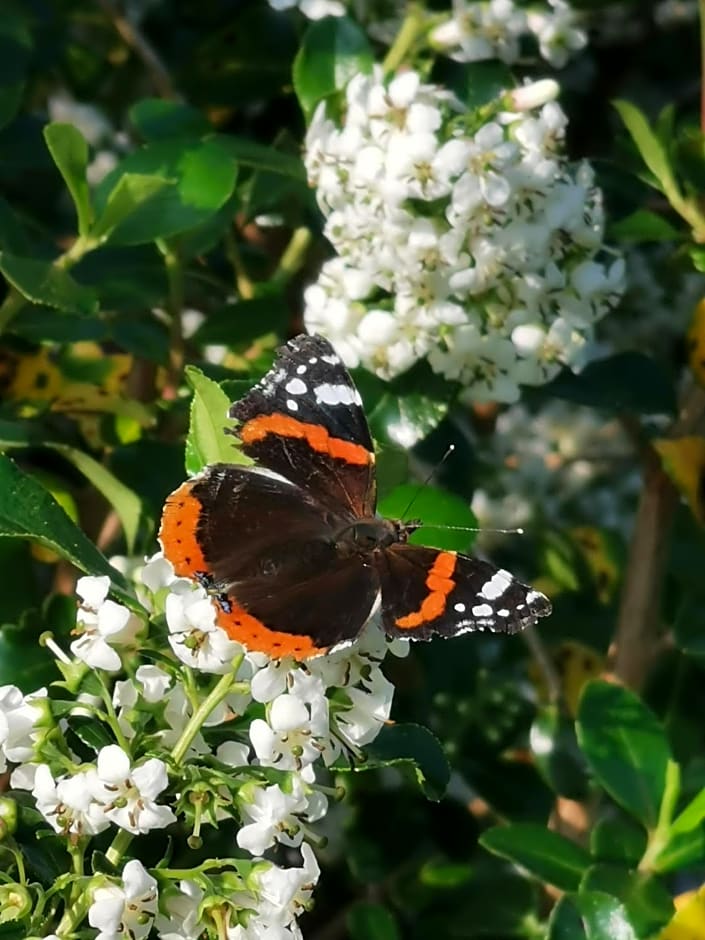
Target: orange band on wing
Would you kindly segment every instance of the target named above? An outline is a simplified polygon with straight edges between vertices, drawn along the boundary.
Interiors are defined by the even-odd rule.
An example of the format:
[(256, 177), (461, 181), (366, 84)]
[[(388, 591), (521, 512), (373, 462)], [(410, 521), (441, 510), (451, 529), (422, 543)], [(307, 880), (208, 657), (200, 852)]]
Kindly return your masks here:
[(324, 647), (317, 647), (311, 638), (301, 635), (289, 634), (271, 630), (250, 614), (233, 604), (233, 608), (227, 613), (219, 607), (216, 619), (217, 623), (228, 635), (231, 639), (242, 644), (248, 651), (265, 653), (271, 658), (276, 659), (290, 656), (299, 661), (323, 654), (328, 650)]
[(194, 579), (197, 573), (208, 572), (208, 566), (195, 536), (203, 504), (191, 493), (195, 481), (186, 481), (167, 498), (164, 508), (158, 537), (165, 556), (172, 564), (177, 575)]
[(291, 438), (304, 440), (313, 450), (355, 465), (368, 465), (373, 459), (373, 455), (364, 446), (332, 437), (324, 427), (305, 423), (287, 415), (273, 414), (253, 418), (240, 427), (238, 433), (245, 446), (261, 441), (270, 434)]
[(445, 610), (448, 596), (456, 586), (456, 582), (451, 578), (455, 570), (457, 555), (453, 552), (441, 552), (437, 557), (426, 579), (425, 584), (429, 592), (418, 610), (396, 620), (395, 625), (402, 629), (415, 629), (441, 616)]

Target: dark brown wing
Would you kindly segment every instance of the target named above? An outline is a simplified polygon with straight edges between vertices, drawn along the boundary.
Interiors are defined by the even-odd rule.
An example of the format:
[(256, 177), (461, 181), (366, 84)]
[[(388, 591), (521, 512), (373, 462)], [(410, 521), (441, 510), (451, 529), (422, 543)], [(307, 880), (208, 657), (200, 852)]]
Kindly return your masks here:
[(272, 368), (246, 396), (231, 407), (230, 415), (240, 423), (233, 433), (241, 439), (243, 451), (260, 465), (282, 475), (310, 494), (321, 504), (334, 511), (346, 508), (358, 517), (374, 515), (376, 505), (373, 445), (359, 394), (348, 372), (328, 341), (318, 336), (300, 335), (279, 349)]
[(482, 560), (432, 548), (399, 543), (376, 555), (381, 584), (383, 627), (388, 636), (427, 640), (436, 635), (451, 637), (467, 632), (482, 630), (504, 633), (516, 633), (551, 612), (551, 603), (544, 595), (519, 581), (508, 572)]
[(291, 655), (303, 659), (355, 638), (364, 625), (380, 591), (376, 570), (357, 558), (340, 558), (334, 545), (333, 528), (353, 518), (351, 514), (329, 515), (303, 490), (284, 479), (254, 469), (217, 463), (180, 487), (167, 499), (160, 532), (161, 547), (179, 575), (196, 579), (210, 590), (218, 609), (218, 623), (246, 648), (278, 656)]

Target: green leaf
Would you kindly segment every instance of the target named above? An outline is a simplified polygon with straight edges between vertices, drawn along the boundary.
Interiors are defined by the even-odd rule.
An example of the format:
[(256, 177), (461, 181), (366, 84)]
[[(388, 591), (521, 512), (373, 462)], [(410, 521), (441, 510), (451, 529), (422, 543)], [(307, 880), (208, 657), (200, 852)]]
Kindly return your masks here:
[(22, 14), (10, 9), (4, 8), (0, 20), (0, 129), (12, 121), (20, 107), (24, 91), (27, 69), (32, 48), (32, 35), (25, 18)]
[(677, 406), (674, 383), (661, 364), (648, 356), (634, 352), (626, 352), (591, 362), (578, 375), (566, 370), (542, 388), (541, 394), (564, 399), (579, 404), (603, 409), (611, 413), (634, 412), (641, 414), (674, 414)]
[(70, 124), (53, 123), (44, 127), (44, 138), (50, 153), (65, 182), (73, 200), (77, 215), (79, 235), (86, 235), (93, 221), (93, 212), (86, 174), (88, 162), (88, 144), (77, 128)]
[(205, 465), (222, 462), (229, 463), (243, 463), (247, 460), (237, 446), (234, 436), (227, 432), (233, 428), (233, 422), (227, 415), (231, 404), (230, 400), (217, 383), (208, 378), (197, 368), (189, 365), (186, 369), (186, 378), (194, 393), (191, 406), (190, 427), (186, 442), (185, 455), (186, 470), (190, 474), (198, 473)]
[(580, 894), (597, 892), (608, 894), (622, 903), (629, 921), (639, 936), (651, 936), (669, 921), (673, 913), (673, 902), (671, 896), (659, 879), (649, 874), (628, 870), (620, 866), (600, 864), (590, 868), (583, 879), (580, 890)]
[(97, 721), (92, 717), (72, 716), (70, 723), (71, 729), (81, 741), (97, 752), (102, 748), (115, 743), (114, 737), (103, 724)]
[(680, 237), (680, 233), (663, 217), (646, 209), (638, 209), (626, 217), (613, 224), (609, 230), (610, 236), (622, 242), (635, 243), (670, 241)]
[(584, 759), (578, 747), (573, 723), (555, 706), (546, 706), (539, 709), (530, 731), (530, 743), (535, 763), (541, 774), (555, 792), (570, 799), (581, 800), (587, 798), (588, 782)]
[(310, 117), (318, 102), (333, 93), (342, 90), (353, 77), (360, 73), (367, 74), (371, 72), (374, 61), (373, 51), (365, 34), (353, 20), (347, 17), (327, 17), (309, 24), (293, 66), (293, 81), (295, 91), (304, 113)]
[(91, 237), (98, 241), (124, 245), (146, 243), (162, 235), (162, 224), (159, 217), (165, 203), (174, 197), (176, 183), (157, 176), (133, 173), (125, 173), (118, 181), (108, 197), (106, 205), (91, 232)]
[(705, 858), (705, 829), (701, 825), (686, 831), (671, 831), (664, 846), (652, 857), (651, 866), (654, 871), (661, 873), (666, 873), (691, 868), (702, 863)]
[(101, 183), (96, 194), (96, 200), (101, 211), (106, 207), (121, 178), (128, 175), (163, 179), (167, 184), (157, 191), (154, 183), (139, 185), (150, 190), (144, 193), (144, 201), (139, 209), (131, 204), (140, 193), (121, 194), (120, 206), (129, 205), (132, 211), (112, 234), (110, 240), (114, 244), (138, 244), (169, 237), (196, 227), (209, 219), (231, 197), (236, 181), (237, 169), (235, 161), (216, 135), (201, 140), (175, 139), (156, 141), (127, 156)]
[(509, 860), (525, 869), (539, 879), (567, 891), (576, 890), (579, 886), (583, 875), (590, 865), (590, 856), (583, 848), (541, 825), (530, 823), (517, 823), (507, 826), (493, 827), (482, 834), (479, 839), (480, 844), (488, 850)]
[(213, 128), (202, 112), (184, 103), (156, 98), (147, 98), (137, 102), (129, 109), (129, 119), (142, 138), (148, 141), (160, 140), (177, 137), (201, 137), (212, 132)]
[(426, 362), (422, 362), (397, 379), (387, 383), (361, 370), (355, 370), (355, 377), (368, 410), (370, 427), (375, 440), (407, 449), (417, 444), (433, 431), (447, 415), (455, 393), (455, 386), (439, 376), (434, 374)]
[(89, 316), (97, 312), (99, 304), (96, 292), (89, 288), (79, 284), (66, 272), (56, 267), (52, 263), (36, 259), (19, 257), (4, 251), (0, 253), (0, 270), (9, 282), (30, 302), (54, 308), (67, 313)]
[[(469, 505), (459, 497), (451, 493), (432, 487), (408, 483), (397, 487), (380, 502), (379, 511), (384, 517), (398, 519), (419, 518), (423, 524), (411, 537), (411, 542), (454, 551), (467, 552), (474, 541), (477, 531), (477, 520)], [(462, 531), (443, 528), (446, 526), (460, 527)]]
[(398, 940), (401, 936), (395, 916), (390, 909), (380, 904), (365, 902), (357, 902), (348, 912), (346, 919), (347, 929), (351, 940)]
[(658, 182), (658, 187), (665, 192), (675, 187), (675, 181), (674, 172), (667, 154), (661, 142), (650, 126), (643, 113), (628, 101), (618, 100), (614, 104), (627, 130), (631, 136), (644, 162)]
[(241, 301), (233, 304), (226, 304), (209, 314), (192, 337), (192, 342), (203, 345), (207, 344), (226, 345), (234, 349), (239, 344), (249, 343), (269, 333), (280, 335), (285, 334), (290, 310), (284, 296), (278, 293), (270, 296)]
[(586, 935), (583, 926), (583, 921), (575, 906), (574, 899), (567, 895), (560, 898), (558, 902), (554, 907), (549, 918), (547, 940), (586, 940)]
[(54, 450), (60, 453), (82, 473), (108, 501), (115, 511), (122, 525), (129, 554), (133, 554), (142, 510), (140, 498), (119, 480), (104, 466), (81, 450), (64, 444), (47, 444)]
[(600, 892), (583, 892), (576, 898), (575, 902), (581, 914), (587, 940), (640, 940), (633, 926), (623, 905), (616, 899), (608, 894)]
[(705, 817), (705, 788), (699, 792), (681, 812), (672, 823), (669, 831), (674, 834), (686, 833), (697, 826), (699, 826)]
[(590, 834), (590, 848), (592, 856), (597, 860), (603, 862), (617, 862), (630, 867), (635, 867), (643, 856), (647, 843), (647, 836), (643, 829), (634, 822), (623, 818), (605, 818), (598, 821), (593, 827)]
[(455, 93), (471, 112), (494, 101), (501, 94), (514, 87), (516, 82), (511, 70), (506, 64), (494, 59), (467, 63), (459, 63), (441, 56), (433, 65), (432, 79)]
[(580, 700), (577, 722), (578, 741), (597, 780), (616, 802), (648, 828), (653, 828), (656, 824), (665, 786), (670, 749), (662, 727), (655, 716), (634, 693), (620, 686), (600, 681), (592, 681), (587, 684)]
[(31, 477), (23, 473), (11, 459), (0, 453), (0, 536), (31, 538), (59, 554), (85, 573), (92, 575), (107, 575), (111, 578), (113, 592), (121, 602), (137, 612), (141, 612), (141, 607), (129, 591), (124, 577), (110, 565), (103, 555), (73, 522), (44, 487)]
[(360, 771), (383, 767), (407, 765), (413, 771), (413, 775), (428, 799), (436, 801), (440, 800), (447, 786), (450, 774), (449, 765), (439, 741), (429, 730), (419, 725), (411, 724), (384, 725), (379, 735), (366, 749), (366, 763), (353, 768)]
[(223, 150), (227, 152), (239, 165), (263, 172), (281, 175), (289, 178), (294, 181), (306, 184), (306, 172), (301, 158), (292, 154), (288, 154), (246, 138), (241, 138), (235, 135), (218, 135), (216, 139)]

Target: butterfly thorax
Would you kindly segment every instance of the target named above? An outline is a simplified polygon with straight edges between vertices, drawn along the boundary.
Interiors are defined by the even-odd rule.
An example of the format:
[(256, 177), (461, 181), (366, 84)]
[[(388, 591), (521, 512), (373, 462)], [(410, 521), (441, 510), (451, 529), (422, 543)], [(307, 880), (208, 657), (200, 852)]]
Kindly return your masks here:
[(357, 519), (337, 532), (335, 538), (336, 550), (340, 555), (345, 556), (360, 554), (367, 554), (376, 550), (383, 550), (394, 544), (407, 541), (408, 537), (418, 526), (417, 522), (408, 523), (372, 516), (372, 517)]

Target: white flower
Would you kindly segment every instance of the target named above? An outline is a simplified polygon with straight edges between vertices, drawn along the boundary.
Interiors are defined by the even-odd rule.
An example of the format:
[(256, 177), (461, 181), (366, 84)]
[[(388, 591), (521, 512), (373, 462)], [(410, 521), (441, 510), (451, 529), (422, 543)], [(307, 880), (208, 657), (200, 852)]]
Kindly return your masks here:
[(163, 913), (158, 913), (155, 920), (155, 924), (160, 940), (199, 940), (203, 933), (203, 925), (199, 917), (199, 906), (203, 896), (203, 891), (194, 881), (182, 880), (179, 884), (179, 891), (163, 891), (160, 899)]
[(71, 643), (71, 652), (79, 659), (92, 667), (114, 672), (121, 668), (121, 658), (112, 646), (127, 646), (131, 644), (142, 625), (139, 619), (125, 607), (107, 598), (110, 582), (108, 576), (94, 577), (84, 576), (77, 581), (76, 592), (82, 599), (77, 616), (77, 626), (74, 632), (79, 634), (79, 638)]
[(229, 672), (233, 658), (243, 651), (241, 645), (229, 639), (224, 631), (216, 625), (214, 604), (203, 589), (187, 583), (174, 583), (166, 600), (166, 618), (170, 633), (169, 643), (177, 657), (187, 665), (204, 672), (222, 674)]
[(301, 868), (279, 868), (273, 865), (258, 872), (255, 876), (258, 884), (259, 903), (258, 918), (266, 925), (288, 927), (306, 908), (320, 874), (320, 870), (315, 856), (310, 846), (305, 841), (301, 846), (303, 864)]
[(34, 755), (35, 742), (38, 735), (37, 727), (44, 714), (44, 708), (40, 703), (47, 695), (45, 688), (24, 697), (20, 689), (12, 685), (0, 686), (0, 772), (4, 772), (8, 761), (17, 763), (30, 760)]
[(124, 866), (122, 874), (122, 886), (112, 884), (99, 887), (94, 890), (88, 916), (90, 925), (99, 931), (96, 940), (143, 940), (150, 932), (157, 906), (157, 882), (144, 868), (139, 860), (131, 860)]
[(298, 770), (312, 763), (330, 747), (328, 719), (328, 703), (323, 693), (317, 701), (307, 702), (293, 694), (285, 693), (276, 698), (269, 706), (267, 720), (254, 719), (250, 726), (250, 738), (257, 757), (264, 766), (275, 766), (281, 769)]
[(294, 778), (291, 793), (284, 792), (279, 785), (263, 786), (245, 784), (240, 790), (238, 803), (244, 824), (237, 834), (237, 845), (256, 856), (261, 855), (277, 841), (290, 846), (298, 846), (303, 838), (303, 831), (296, 817), (306, 811), (307, 803), (301, 782)]
[(101, 805), (93, 798), (90, 785), (92, 777), (91, 771), (80, 772), (72, 776), (64, 776), (55, 781), (48, 766), (43, 764), (36, 768), (32, 793), (38, 809), (56, 832), (78, 836), (93, 835), (102, 831), (110, 825)]
[(92, 797), (100, 804), (107, 819), (134, 834), (145, 833), (153, 829), (164, 828), (177, 819), (169, 807), (156, 804), (155, 799), (166, 787), (168, 783), (165, 763), (157, 758), (149, 759), (139, 766), (131, 768), (128, 755), (117, 745), (109, 745), (101, 749), (98, 755), (95, 775), (89, 779), (88, 783)]
[(377, 665), (371, 668), (368, 673), (361, 676), (359, 687), (348, 688), (345, 693), (350, 702), (350, 707), (334, 711), (334, 721), (338, 734), (351, 745), (359, 747), (369, 743), (377, 736), (383, 725), (389, 718), (394, 692), (394, 686), (386, 678)]
[[(318, 107), (307, 136), (307, 170), (326, 220), (325, 232), (339, 256), (323, 264), (318, 281), (305, 292), (307, 328), (327, 335), (348, 367), (361, 365), (390, 380), (425, 357), (434, 370), (465, 387), (465, 400), (516, 402), (520, 385), (545, 383), (562, 364), (574, 364), (580, 348), (592, 340), (593, 325), (614, 305), (624, 287), (621, 260), (605, 263), (603, 247), (604, 217), (600, 194), (588, 163), (572, 169), (563, 151), (566, 117), (554, 99), (558, 86), (548, 79), (502, 95), (482, 115), (468, 112), (442, 88), (424, 83), (410, 70), (385, 85), (380, 69), (369, 75), (358, 75), (348, 84), (342, 127), (327, 117), (324, 104)], [(520, 351), (511, 336), (522, 325), (552, 336), (550, 357), (543, 346), (524, 343)], [(510, 0), (465, 6), (497, 20), (518, 13)], [(558, 318), (572, 326), (569, 334), (551, 330)], [(557, 17), (565, 12), (558, 0), (549, 14)], [(564, 347), (557, 345), (562, 334), (568, 339)], [(409, 439), (402, 425), (397, 436)]]

